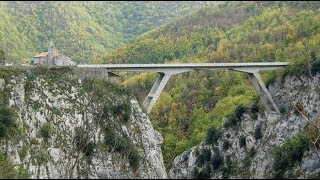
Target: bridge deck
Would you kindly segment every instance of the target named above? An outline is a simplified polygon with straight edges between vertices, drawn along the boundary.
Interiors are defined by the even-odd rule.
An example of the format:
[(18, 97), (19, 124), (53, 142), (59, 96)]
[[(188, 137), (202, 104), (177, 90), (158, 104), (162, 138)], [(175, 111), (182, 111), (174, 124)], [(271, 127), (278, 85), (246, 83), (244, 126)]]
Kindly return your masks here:
[(79, 68), (105, 68), (111, 71), (144, 71), (159, 72), (175, 70), (188, 71), (194, 69), (202, 70), (207, 70), (212, 69), (210, 70), (219, 69), (226, 69), (249, 68), (256, 68), (262, 70), (267, 70), (280, 69), (285, 67), (288, 66), (288, 62), (264, 62), (262, 63), (190, 63), (182, 64), (184, 63), (174, 64), (80, 64), (76, 66)]
[[(166, 64), (82, 64), (74, 65), (68, 66), (70, 65), (62, 66), (47, 66), (50, 67), (69, 67), (90, 68), (97, 68), (118, 69), (125, 69), (156, 68), (190, 68), (194, 69), (203, 68), (207, 69), (210, 68), (216, 69), (214, 68), (228, 68), (249, 67), (255, 67), (259, 68), (264, 67), (284, 67), (288, 66), (288, 62), (256, 62), (254, 63), (188, 63)], [(7, 66), (22, 67), (20, 66), (28, 67), (36, 67), (37, 65), (36, 66), (32, 65), (4, 65)]]

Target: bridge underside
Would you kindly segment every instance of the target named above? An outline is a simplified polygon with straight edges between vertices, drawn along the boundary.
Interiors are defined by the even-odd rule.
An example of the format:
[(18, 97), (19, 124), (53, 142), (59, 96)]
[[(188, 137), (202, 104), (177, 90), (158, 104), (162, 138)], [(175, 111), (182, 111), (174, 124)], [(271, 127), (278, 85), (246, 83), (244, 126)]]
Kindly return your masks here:
[[(259, 68), (235, 68), (233, 69), (229, 69), (232, 70), (247, 73), (249, 76), (249, 78), (252, 83), (256, 89), (261, 100), (266, 109), (269, 113), (276, 113), (280, 114), (280, 112), (277, 106), (273, 100), (271, 95), (260, 76), (258, 72), (259, 72)], [(163, 72), (159, 72), (159, 76), (143, 103), (143, 104), (147, 111), (149, 113), (157, 100), (168, 81), (172, 75), (181, 73), (186, 72), (191, 70), (178, 71), (174, 71), (170, 70), (171, 71)]]

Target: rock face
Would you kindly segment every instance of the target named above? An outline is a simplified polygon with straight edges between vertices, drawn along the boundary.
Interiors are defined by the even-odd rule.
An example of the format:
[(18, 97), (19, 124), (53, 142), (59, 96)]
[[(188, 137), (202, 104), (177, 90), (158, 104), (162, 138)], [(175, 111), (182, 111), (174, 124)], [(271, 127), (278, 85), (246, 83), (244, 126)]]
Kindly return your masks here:
[(163, 162), (161, 148), (162, 139), (161, 134), (154, 130), (147, 115), (140, 108), (138, 102), (123, 92), (112, 89), (112, 85), (106, 83), (102, 86), (98, 86), (90, 82), (86, 84), (71, 73), (62, 73), (51, 70), (49, 76), (47, 71), (43, 74), (33, 74), (31, 78), (22, 73), (17, 74), (6, 79), (0, 79), (0, 90), (9, 92), (8, 106), (14, 109), (17, 114), (18, 133), (8, 139), (6, 146), (2, 139), (1, 153), (6, 153), (15, 164), (20, 164), (28, 171), (32, 178), (167, 178), (167, 176)]
[[(214, 178), (271, 178), (274, 173), (274, 163), (273, 148), (281, 146), (291, 138), (296, 137), (308, 123), (296, 109), (293, 105), (300, 104), (307, 117), (314, 121), (319, 121), (320, 97), (320, 76), (318, 73), (315, 77), (303, 76), (297, 77), (287, 76), (284, 78), (279, 78), (268, 87), (276, 103), (282, 111), (282, 115), (269, 114), (265, 111), (258, 113), (255, 118), (251, 113), (247, 111), (241, 115), (241, 118), (235, 126), (229, 126), (224, 125), (218, 129), (216, 134), (211, 137), (218, 137), (215, 143), (209, 143), (205, 140), (197, 146), (176, 157), (168, 174), (169, 178), (193, 178), (197, 177)], [(305, 151), (301, 163), (295, 163), (291, 171), (285, 173), (285, 177), (304, 178), (311, 174), (315, 174), (320, 172), (320, 158), (317, 151), (314, 147), (310, 146), (309, 150)], [(224, 124), (229, 120), (225, 119)], [(215, 168), (213, 166), (220, 166)]]

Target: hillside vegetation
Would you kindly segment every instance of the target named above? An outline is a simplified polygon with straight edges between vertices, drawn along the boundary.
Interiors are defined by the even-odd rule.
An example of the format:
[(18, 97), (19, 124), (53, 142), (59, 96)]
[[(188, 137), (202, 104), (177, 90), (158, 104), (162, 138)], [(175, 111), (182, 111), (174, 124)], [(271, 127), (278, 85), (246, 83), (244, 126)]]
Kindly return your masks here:
[[(143, 34), (116, 50), (111, 52), (105, 57), (104, 62), (121, 63), (154, 63), (225, 62), (264, 62), (285, 61), (290, 62), (290, 67), (285, 70), (260, 73), (268, 85), (274, 78), (282, 75), (291, 74), (313, 73), (319, 69), (320, 53), (319, 45), (320, 33), (320, 14), (311, 9), (306, 2), (227, 2), (221, 4), (217, 7), (205, 8), (177, 19)], [(224, 117), (230, 115), (239, 106), (252, 109), (256, 111), (263, 110), (256, 92), (245, 74), (228, 71), (198, 71), (176, 75), (171, 78), (152, 111), (151, 116), (155, 128), (162, 132), (164, 139), (163, 145), (165, 161), (168, 166), (174, 157), (205, 139), (208, 127), (219, 127)], [(137, 94), (141, 102), (147, 94), (155, 79), (154, 75), (144, 73), (133, 76), (128, 73), (128, 78), (124, 83)], [(319, 2), (311, 2), (312, 7), (320, 7)]]
[(84, 2), (69, 1), (67, 2), (59, 1), (55, 2), (45, 1), (28, 1), (12, 2), (0, 2), (0, 47), (6, 52), (8, 61), (12, 61), (18, 63), (27, 63), (36, 54), (47, 49), (49, 40), (52, 40), (60, 51), (70, 57), (74, 61), (80, 63), (99, 62), (101, 58), (105, 53), (118, 46), (123, 44), (134, 37), (176, 17), (186, 14), (201, 7), (209, 6), (213, 6), (216, 2), (194, 2), (182, 1), (160, 2), (128, 2), (108, 2), (110, 1)]

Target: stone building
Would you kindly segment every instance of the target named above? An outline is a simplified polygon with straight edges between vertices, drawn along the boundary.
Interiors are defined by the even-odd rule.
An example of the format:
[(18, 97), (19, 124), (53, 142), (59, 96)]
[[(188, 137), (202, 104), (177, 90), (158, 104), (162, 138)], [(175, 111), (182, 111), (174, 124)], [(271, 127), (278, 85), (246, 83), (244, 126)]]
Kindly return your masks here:
[(76, 63), (72, 61), (71, 60), (70, 58), (65, 55), (61, 54), (59, 54), (58, 50), (54, 48), (52, 41), (50, 41), (47, 52), (42, 52), (36, 55), (32, 58), (31, 63), (33, 65), (55, 65), (59, 66), (66, 65), (76, 65)]

